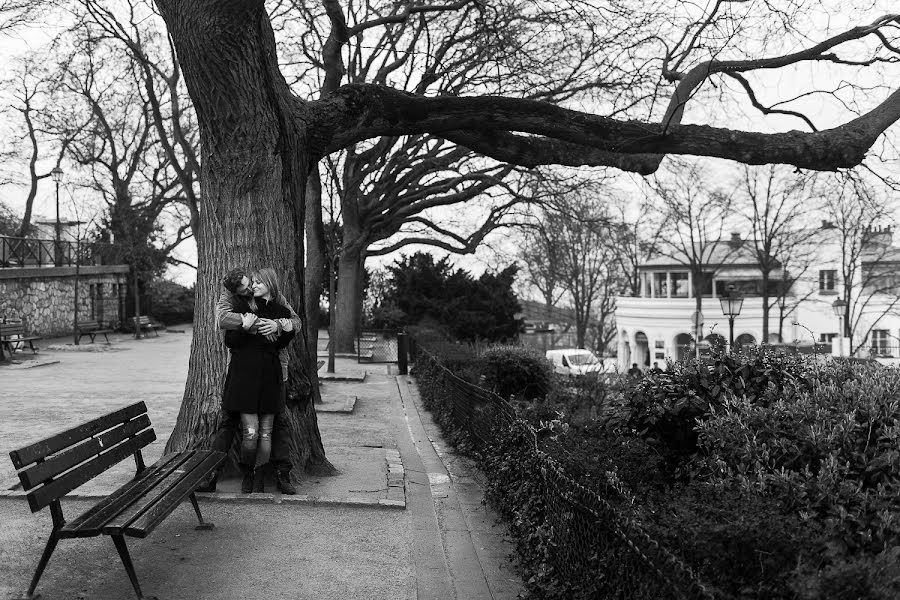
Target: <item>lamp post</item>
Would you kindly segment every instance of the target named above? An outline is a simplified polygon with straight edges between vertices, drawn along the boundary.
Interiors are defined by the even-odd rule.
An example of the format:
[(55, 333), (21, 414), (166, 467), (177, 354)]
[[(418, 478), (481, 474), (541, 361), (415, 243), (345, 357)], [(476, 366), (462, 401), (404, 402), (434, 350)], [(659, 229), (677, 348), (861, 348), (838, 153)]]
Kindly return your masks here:
[(62, 260), (61, 235), (61, 229), (59, 205), (59, 185), (62, 179), (63, 173), (62, 169), (57, 164), (51, 171), (51, 177), (55, 183), (56, 195), (56, 209), (55, 232), (55, 244), (54, 263), (57, 267), (61, 266)]
[(729, 323), (729, 342), (731, 351), (734, 352), (734, 323), (735, 317), (739, 315), (742, 308), (743, 298), (740, 293), (736, 291), (734, 285), (729, 285), (726, 294), (720, 298), (721, 309), (724, 315), (728, 317)]
[(845, 311), (847, 304), (842, 298), (837, 298), (832, 304), (834, 314), (838, 317), (839, 327), (838, 337), (839, 347), (839, 356), (844, 356), (843, 348), (844, 324)]

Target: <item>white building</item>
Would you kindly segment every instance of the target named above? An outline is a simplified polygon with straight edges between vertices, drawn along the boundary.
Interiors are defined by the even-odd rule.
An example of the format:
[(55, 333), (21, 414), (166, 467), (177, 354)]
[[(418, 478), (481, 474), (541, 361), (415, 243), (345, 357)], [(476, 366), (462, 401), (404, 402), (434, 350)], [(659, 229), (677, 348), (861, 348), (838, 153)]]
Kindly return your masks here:
[[(884, 362), (900, 362), (900, 249), (893, 247), (890, 228), (867, 231), (854, 261), (855, 274), (845, 295), (843, 257), (852, 254), (842, 250), (841, 233), (827, 222), (811, 236), (808, 266), (800, 275), (777, 268), (770, 275), (769, 342), (811, 346), (815, 343), (826, 343), (831, 353), (862, 357), (873, 356)], [(640, 297), (618, 297), (616, 313), (618, 363), (622, 371), (634, 363), (645, 368), (656, 362), (662, 368), (667, 359), (678, 360), (694, 351), (696, 301), (691, 270), (681, 258), (659, 256), (639, 266), (642, 284)], [(706, 282), (701, 301), (702, 340), (723, 344), (729, 340), (729, 319), (723, 313), (720, 298), (732, 288), (744, 297), (740, 313), (734, 320), (734, 344), (738, 346), (763, 343), (762, 274), (750, 243), (734, 233), (732, 238), (715, 243), (707, 261)], [(846, 329), (854, 334), (840, 342), (837, 337), (843, 323), (836, 313), (835, 304), (838, 300), (849, 303), (849, 319)], [(778, 289), (793, 281), (780, 306)]]

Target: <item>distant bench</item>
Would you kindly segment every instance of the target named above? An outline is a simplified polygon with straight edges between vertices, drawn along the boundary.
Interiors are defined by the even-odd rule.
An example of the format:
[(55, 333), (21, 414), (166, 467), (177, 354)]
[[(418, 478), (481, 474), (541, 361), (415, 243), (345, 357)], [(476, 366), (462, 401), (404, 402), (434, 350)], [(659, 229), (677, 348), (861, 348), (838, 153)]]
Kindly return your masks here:
[[(146, 537), (185, 499), (189, 497), (200, 523), (196, 529), (212, 529), (212, 524), (203, 521), (195, 491), (216, 469), (226, 456), (223, 452), (198, 450), (167, 454), (149, 468), (144, 465), (141, 449), (156, 440), (144, 402), (139, 402), (9, 453), (33, 513), (49, 506), (53, 527), (27, 592), (26, 598), (31, 598), (59, 539), (91, 537), (103, 534), (111, 536), (138, 598), (144, 598), (123, 536)], [(129, 457), (134, 456), (137, 471), (136, 476), (73, 521), (64, 520), (60, 498)]]
[(89, 336), (90, 340), (90, 343), (94, 343), (96, 336), (103, 335), (107, 343), (109, 343), (108, 337), (108, 333), (113, 333), (113, 330), (108, 328), (102, 328), (101, 323), (96, 320), (92, 320), (88, 321), (78, 321), (76, 324), (75, 339), (77, 344), (83, 336)]
[(32, 342), (42, 339), (40, 336), (25, 336), (24, 323), (18, 323), (14, 324), (8, 323), (0, 323), (0, 342), (8, 351), (12, 355), (15, 350), (14, 346), (28, 344), (33, 353), (37, 354), (37, 350)]
[(154, 324), (151, 320), (150, 317), (145, 315), (134, 317), (135, 328), (145, 331), (151, 331), (158, 336), (157, 329), (165, 328), (161, 325)]

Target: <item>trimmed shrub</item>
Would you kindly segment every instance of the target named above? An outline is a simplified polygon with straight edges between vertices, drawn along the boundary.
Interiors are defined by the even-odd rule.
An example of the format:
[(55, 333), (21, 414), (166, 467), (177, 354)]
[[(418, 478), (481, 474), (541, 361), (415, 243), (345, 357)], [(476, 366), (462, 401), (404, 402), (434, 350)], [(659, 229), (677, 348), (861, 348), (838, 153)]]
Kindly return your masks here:
[(152, 316), (167, 325), (192, 322), (194, 317), (195, 291), (193, 287), (186, 287), (169, 280), (157, 279), (149, 284), (148, 291), (152, 298)]
[(545, 397), (551, 389), (554, 378), (553, 368), (550, 362), (535, 350), (524, 346), (494, 346), (483, 352), (479, 357), (485, 387), (505, 399), (512, 397), (532, 400)]

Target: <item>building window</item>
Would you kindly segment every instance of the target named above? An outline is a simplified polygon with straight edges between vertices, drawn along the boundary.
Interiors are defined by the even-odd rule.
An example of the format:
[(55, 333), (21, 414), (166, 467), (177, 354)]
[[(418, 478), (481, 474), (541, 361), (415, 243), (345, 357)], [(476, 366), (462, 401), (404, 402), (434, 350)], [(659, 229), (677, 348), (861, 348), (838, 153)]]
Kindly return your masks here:
[(819, 270), (819, 288), (820, 292), (835, 292), (836, 270)]
[(819, 342), (824, 343), (829, 343), (833, 341), (838, 335), (837, 333), (821, 333)]
[(686, 298), (689, 297), (689, 275), (685, 272), (676, 272), (671, 273), (672, 291), (672, 297)]
[(655, 297), (668, 297), (667, 273), (654, 273), (653, 276), (654, 281)]
[(872, 330), (871, 354), (878, 356), (890, 356), (891, 354), (888, 339), (888, 330)]

